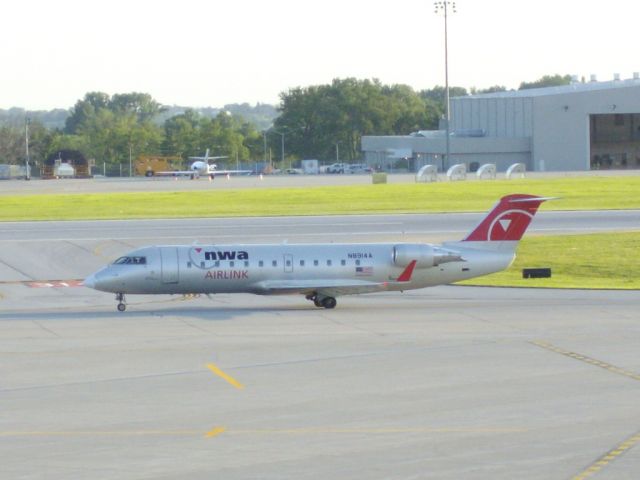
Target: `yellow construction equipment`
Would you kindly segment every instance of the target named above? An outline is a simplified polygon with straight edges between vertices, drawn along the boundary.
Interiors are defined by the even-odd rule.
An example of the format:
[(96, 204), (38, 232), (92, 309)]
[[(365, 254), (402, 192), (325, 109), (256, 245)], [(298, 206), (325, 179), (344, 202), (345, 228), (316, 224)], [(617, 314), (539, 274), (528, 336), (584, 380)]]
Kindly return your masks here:
[(177, 156), (152, 156), (145, 155), (138, 157), (135, 163), (135, 174), (137, 175), (150, 177), (155, 175), (158, 172), (162, 172), (182, 170), (183, 168), (183, 161), (181, 157)]

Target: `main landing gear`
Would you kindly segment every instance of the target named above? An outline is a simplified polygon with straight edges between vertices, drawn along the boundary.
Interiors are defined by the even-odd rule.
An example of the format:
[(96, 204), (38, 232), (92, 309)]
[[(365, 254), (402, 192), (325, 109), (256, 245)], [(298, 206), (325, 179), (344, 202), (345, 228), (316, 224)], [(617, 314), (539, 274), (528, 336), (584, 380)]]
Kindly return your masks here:
[(125, 296), (123, 293), (116, 293), (116, 300), (119, 302), (117, 306), (117, 310), (123, 313), (126, 309)]
[(308, 300), (313, 301), (315, 306), (320, 308), (331, 309), (335, 308), (337, 304), (335, 297), (316, 295), (318, 294), (310, 294), (305, 297)]

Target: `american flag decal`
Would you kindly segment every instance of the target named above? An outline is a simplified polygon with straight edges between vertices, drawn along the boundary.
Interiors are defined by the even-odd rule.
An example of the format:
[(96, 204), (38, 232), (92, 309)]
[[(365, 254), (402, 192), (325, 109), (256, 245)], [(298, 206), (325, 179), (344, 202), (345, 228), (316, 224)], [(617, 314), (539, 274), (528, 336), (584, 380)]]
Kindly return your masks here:
[(363, 267), (356, 267), (355, 271), (357, 276), (369, 276), (373, 275), (373, 267), (367, 266)]

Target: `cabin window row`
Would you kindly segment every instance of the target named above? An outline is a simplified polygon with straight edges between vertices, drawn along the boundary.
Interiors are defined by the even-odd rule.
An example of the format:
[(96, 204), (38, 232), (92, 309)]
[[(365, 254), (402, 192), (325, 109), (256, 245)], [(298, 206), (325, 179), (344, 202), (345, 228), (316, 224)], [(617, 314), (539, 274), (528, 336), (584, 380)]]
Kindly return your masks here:
[[(231, 268), (243, 266), (245, 268), (250, 268), (250, 261), (239, 262), (229, 261), (228, 266)], [(217, 268), (221, 266), (220, 261), (216, 261), (207, 266), (203, 260), (200, 264), (200, 268)], [(258, 260), (258, 267), (263, 268), (267, 262), (263, 260)], [(299, 262), (299, 266), (302, 267), (308, 266), (306, 260), (302, 259)], [(278, 267), (278, 260), (271, 260), (271, 267)], [(291, 267), (294, 263), (290, 260), (286, 260), (284, 266)], [(327, 266), (333, 266), (333, 260), (327, 259), (325, 262)], [(311, 262), (313, 266), (319, 266), (321, 262), (318, 260), (314, 260)], [(343, 259), (339, 261), (341, 266), (347, 266), (347, 261)], [(354, 261), (356, 266), (360, 266), (362, 262), (358, 259)], [(186, 267), (191, 268), (192, 266), (192, 262), (188, 262)]]

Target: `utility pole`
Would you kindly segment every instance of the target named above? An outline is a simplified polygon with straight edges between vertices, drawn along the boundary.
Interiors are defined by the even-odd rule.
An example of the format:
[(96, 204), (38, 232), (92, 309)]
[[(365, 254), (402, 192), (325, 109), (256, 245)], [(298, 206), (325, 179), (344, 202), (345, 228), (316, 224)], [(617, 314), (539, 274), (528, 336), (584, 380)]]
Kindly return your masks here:
[(266, 139), (267, 132), (265, 129), (263, 132), (264, 151), (264, 162), (266, 168), (267, 162), (267, 137)]
[(442, 12), (444, 16), (445, 63), (445, 104), (446, 112), (445, 116), (446, 128), (446, 157), (443, 159), (442, 166), (444, 172), (445, 166), (449, 167), (450, 161), (450, 97), (448, 71), (448, 12), (451, 7), (451, 13), (456, 13), (456, 6), (455, 2), (448, 0), (444, 0), (434, 2), (435, 12), (437, 14)]
[(25, 180), (30, 180), (30, 165), (29, 142), (29, 127), (31, 120), (28, 116), (25, 122), (25, 145), (26, 149), (25, 168)]

